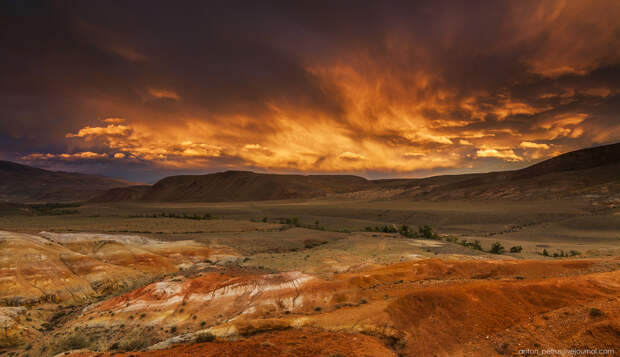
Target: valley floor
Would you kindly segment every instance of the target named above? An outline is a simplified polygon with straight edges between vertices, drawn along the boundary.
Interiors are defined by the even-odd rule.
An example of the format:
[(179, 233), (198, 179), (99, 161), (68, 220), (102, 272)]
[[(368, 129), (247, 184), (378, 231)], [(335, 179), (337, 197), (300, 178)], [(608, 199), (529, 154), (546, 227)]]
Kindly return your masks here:
[[(518, 355), (528, 351), (594, 349), (620, 352), (620, 210), (612, 203), (589, 201), (479, 201), (421, 202), (324, 199), (320, 200), (203, 204), (192, 203), (88, 204), (67, 212), (55, 207), (42, 216), (23, 211), (3, 213), (0, 223), (0, 355), (51, 356), (71, 351), (72, 356), (235, 356), (242, 355), (269, 356), (467, 356)], [(432, 234), (418, 233), (418, 226), (430, 225)], [(496, 241), (504, 250), (490, 252)]]

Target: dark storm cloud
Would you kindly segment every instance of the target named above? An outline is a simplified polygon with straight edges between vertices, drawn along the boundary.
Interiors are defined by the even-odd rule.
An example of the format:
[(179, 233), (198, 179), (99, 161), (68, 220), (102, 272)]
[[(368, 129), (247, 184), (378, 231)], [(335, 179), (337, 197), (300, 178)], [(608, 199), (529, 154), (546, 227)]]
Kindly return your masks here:
[[(580, 147), (619, 140), (618, 118), (620, 75), (620, 3), (613, 1), (539, 1), (293, 2), (123, 2), (4, 2), (3, 6), (0, 101), (3, 109), (0, 125), (3, 157), (28, 160), (34, 163), (86, 165), (88, 155), (65, 156), (62, 162), (58, 154), (104, 153), (107, 171), (118, 174), (138, 159), (144, 167), (184, 169), (247, 168), (282, 171), (385, 173), (423, 173), (483, 167), (488, 157), (523, 163)], [(107, 118), (124, 118), (123, 124), (101, 121)], [(118, 135), (119, 124), (129, 129)]]

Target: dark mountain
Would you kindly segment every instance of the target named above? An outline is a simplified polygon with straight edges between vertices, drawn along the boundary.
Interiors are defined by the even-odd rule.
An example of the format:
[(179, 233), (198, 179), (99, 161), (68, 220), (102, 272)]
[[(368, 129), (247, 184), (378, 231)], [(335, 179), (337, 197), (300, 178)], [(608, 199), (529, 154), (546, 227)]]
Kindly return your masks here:
[(0, 201), (27, 202), (63, 202), (87, 200), (114, 187), (128, 186), (134, 183), (118, 179), (94, 175), (57, 171), (51, 171), (6, 161), (0, 161)]
[(423, 179), (416, 185), (404, 185), (408, 189), (400, 197), (424, 199), (484, 198), (541, 199), (559, 198), (587, 194), (614, 194), (620, 187), (620, 143), (584, 149), (563, 154), (528, 167), (518, 170), (469, 175), (458, 176), (454, 176), (450, 179), (438, 180), (433, 181), (434, 178)]
[(99, 202), (132, 200), (141, 201), (198, 201), (207, 202), (230, 201), (254, 201), (321, 197), (329, 195), (349, 195), (353, 197), (417, 199), (431, 200), (448, 199), (488, 199), (497, 198), (520, 199), (547, 199), (592, 194), (613, 194), (620, 190), (620, 143), (566, 153), (520, 170), (474, 174), (438, 176), (418, 179), (367, 180), (361, 177), (346, 175), (290, 175), (264, 174), (242, 171), (233, 171), (204, 175), (171, 176), (163, 179), (152, 186), (137, 186), (113, 189), (92, 199)]
[(114, 201), (125, 200), (124, 196), (134, 200), (149, 201), (201, 201), (206, 202), (229, 201), (250, 201), (271, 200), (295, 198), (309, 198), (321, 196), (332, 193), (342, 193), (360, 190), (370, 186), (371, 182), (358, 176), (342, 175), (295, 175), (261, 174), (244, 171), (227, 171), (219, 173), (204, 175), (191, 175), (173, 176), (162, 179), (152, 186), (146, 188), (142, 187), (133, 187), (114, 189), (92, 200), (97, 201)]

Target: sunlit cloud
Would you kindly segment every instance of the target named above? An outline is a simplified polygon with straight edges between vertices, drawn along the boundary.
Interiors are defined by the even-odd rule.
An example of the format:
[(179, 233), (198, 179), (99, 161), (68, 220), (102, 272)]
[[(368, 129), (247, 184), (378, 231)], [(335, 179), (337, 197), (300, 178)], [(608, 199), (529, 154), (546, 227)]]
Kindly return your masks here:
[(123, 118), (106, 118), (102, 120), (104, 121), (103, 122), (111, 124), (120, 124), (125, 122), (126, 120)]
[(148, 93), (152, 96), (159, 99), (166, 99), (179, 100), (180, 96), (175, 92), (171, 90), (152, 88), (148, 88)]
[(23, 160), (28, 161), (47, 160), (51, 160), (72, 161), (85, 160), (104, 159), (109, 157), (107, 153), (84, 152), (79, 152), (75, 153), (62, 153), (58, 154), (46, 153), (45, 154), (37, 153), (30, 154), (21, 158)]
[(344, 152), (338, 156), (340, 159), (350, 161), (367, 160), (367, 158), (363, 155), (357, 153), (349, 152)]
[(131, 130), (129, 126), (121, 125), (110, 124), (104, 127), (93, 127), (87, 126), (81, 129), (75, 134), (71, 133), (67, 133), (66, 136), (68, 138), (83, 138), (89, 136), (112, 135), (118, 135), (123, 136), (128, 134)]
[(518, 145), (522, 148), (537, 149), (548, 149), (550, 148), (549, 145), (543, 143), (543, 144), (536, 143), (534, 142), (533, 142), (526, 141), (522, 142)]
[(523, 158), (515, 154), (512, 149), (481, 149), (476, 151), (476, 156), (482, 158), (497, 158), (508, 161), (522, 161)]

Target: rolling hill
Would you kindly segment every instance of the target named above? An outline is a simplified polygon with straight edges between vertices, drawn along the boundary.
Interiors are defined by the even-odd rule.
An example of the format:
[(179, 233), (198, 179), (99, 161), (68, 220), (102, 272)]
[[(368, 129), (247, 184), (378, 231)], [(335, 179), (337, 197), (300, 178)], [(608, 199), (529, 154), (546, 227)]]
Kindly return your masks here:
[(6, 161), (0, 161), (0, 201), (23, 202), (65, 202), (86, 200), (115, 187), (129, 186), (135, 184), (124, 180), (101, 176), (58, 171), (51, 171)]
[(450, 180), (432, 182), (431, 178), (421, 180), (418, 185), (408, 185), (406, 192), (402, 193), (401, 197), (436, 200), (445, 199), (487, 199), (498, 198), (521, 199), (549, 199), (585, 195), (612, 195), (620, 193), (620, 143), (584, 149), (563, 154), (519, 170), (487, 173), (467, 176), (463, 175), (461, 180), (458, 175)]
[(95, 202), (124, 201), (185, 201), (208, 202), (231, 201), (255, 201), (318, 197), (355, 194), (359, 197), (373, 197), (430, 200), (453, 199), (491, 199), (496, 198), (519, 199), (543, 199), (567, 197), (578, 195), (612, 195), (620, 193), (620, 143), (568, 152), (520, 170), (474, 174), (440, 176), (418, 179), (403, 179), (369, 180), (361, 177), (348, 175), (291, 175), (265, 174), (243, 171), (228, 171), (214, 174), (173, 176), (162, 179), (152, 186), (136, 186), (112, 189), (94, 198)]

